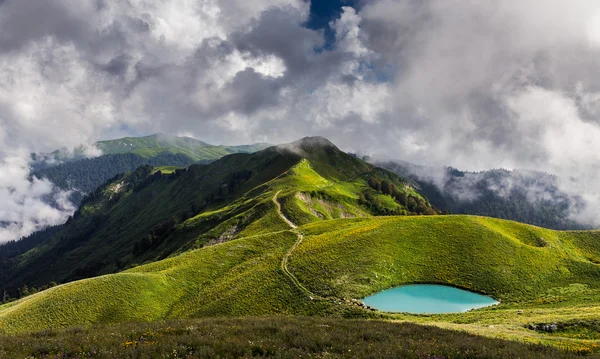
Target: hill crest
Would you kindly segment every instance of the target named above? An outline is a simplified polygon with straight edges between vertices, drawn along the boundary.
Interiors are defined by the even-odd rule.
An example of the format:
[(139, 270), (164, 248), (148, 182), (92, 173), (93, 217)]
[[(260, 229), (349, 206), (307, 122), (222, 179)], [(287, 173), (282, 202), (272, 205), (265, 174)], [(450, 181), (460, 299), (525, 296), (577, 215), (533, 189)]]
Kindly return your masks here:
[[(230, 240), (245, 235), (265, 233), (286, 229), (285, 224), (272, 213), (274, 193), (280, 191), (281, 206), (287, 217), (300, 224), (337, 218), (433, 212), (428, 202), (402, 179), (390, 172), (375, 167), (340, 150), (329, 141), (319, 137), (309, 137), (287, 144), (272, 147), (250, 154), (244, 153), (227, 155), (209, 164), (195, 164), (186, 168), (154, 167), (145, 165), (130, 173), (115, 176), (82, 201), (82, 205), (70, 221), (58, 232), (32, 250), (12, 259), (0, 273), (0, 289), (15, 289), (23, 283), (36, 288), (52, 281), (63, 282), (114, 272), (139, 264), (164, 258), (189, 249)], [(52, 274), (44, 269), (50, 266), (54, 268)]]

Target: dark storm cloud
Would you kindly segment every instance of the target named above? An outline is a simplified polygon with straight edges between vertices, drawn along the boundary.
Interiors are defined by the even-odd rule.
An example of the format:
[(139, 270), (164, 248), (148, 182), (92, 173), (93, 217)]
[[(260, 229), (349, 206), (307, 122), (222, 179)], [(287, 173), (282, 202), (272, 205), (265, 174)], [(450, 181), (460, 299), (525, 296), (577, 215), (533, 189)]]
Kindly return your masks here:
[(322, 33), (299, 26), (302, 16), (295, 12), (286, 11), (282, 9), (270, 9), (261, 14), (260, 18), (252, 22), (250, 31), (237, 33), (232, 36), (231, 41), (240, 51), (246, 51), (255, 56), (275, 55), (284, 60), (287, 70), (294, 73), (308, 71), (312, 65), (308, 57), (314, 56), (315, 48), (322, 44)]
[(231, 91), (232, 95), (230, 103), (231, 108), (229, 110), (237, 111), (250, 116), (260, 109), (267, 106), (273, 106), (277, 105), (279, 96), (278, 92), (281, 87), (278, 82), (278, 80), (272, 79), (258, 73), (250, 68), (246, 68), (244, 71), (238, 72), (226, 88), (226, 91)]
[(106, 64), (100, 67), (105, 71), (111, 74), (116, 76), (120, 76), (124, 75), (127, 70), (130, 66), (130, 59), (127, 55), (123, 54), (113, 58)]
[(15, 51), (26, 45), (33, 40), (45, 36), (51, 35), (62, 40), (72, 40), (84, 38), (89, 28), (86, 24), (86, 19), (78, 17), (74, 13), (68, 12), (64, 5), (57, 1), (52, 0), (39, 2), (32, 1), (4, 0), (0, 9), (0, 51)]

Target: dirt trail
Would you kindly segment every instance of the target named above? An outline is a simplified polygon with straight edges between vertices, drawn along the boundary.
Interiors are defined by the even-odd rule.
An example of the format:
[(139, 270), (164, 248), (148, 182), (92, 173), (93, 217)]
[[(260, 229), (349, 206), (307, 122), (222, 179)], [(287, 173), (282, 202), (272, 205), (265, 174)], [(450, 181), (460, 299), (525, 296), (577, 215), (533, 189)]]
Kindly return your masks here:
[(296, 225), (286, 217), (283, 214), (281, 210), (281, 206), (277, 199), (277, 197), (281, 191), (281, 190), (276, 193), (275, 194), (272, 200), (276, 206), (276, 209), (279, 216), (293, 229), (297, 229), (298, 226)]
[(287, 266), (289, 258), (294, 250), (300, 245), (303, 239), (303, 235), (297, 230), (298, 226), (291, 221), (283, 214), (281, 210), (281, 206), (277, 199), (277, 197), (281, 191), (279, 191), (273, 196), (273, 201), (276, 206), (277, 213), (294, 231), (297, 235), (298, 239), (290, 249), (284, 256), (281, 263), (281, 268), (286, 275), (287, 275), (297, 288), (306, 294), (311, 300), (316, 299), (323, 299), (316, 295), (309, 290), (301, 284), (298, 280), (289, 270)]
[[(296, 233), (298, 238), (294, 244), (284, 256), (281, 262), (281, 268), (285, 275), (289, 277), (293, 284), (311, 300), (324, 301), (331, 301), (340, 305), (343, 303), (341, 299), (334, 297), (323, 297), (312, 292), (301, 283), (288, 269), (288, 260), (294, 250), (302, 243), (303, 237), (302, 233), (298, 230), (298, 226), (295, 224), (284, 215), (281, 210), (281, 206), (277, 199), (278, 196), (281, 191), (280, 189), (273, 197), (273, 201), (276, 207), (276, 210), (279, 216), (287, 223), (294, 233)], [(359, 301), (353, 300), (355, 302), (345, 303), (354, 306), (358, 306), (364, 309), (365, 307), (363, 303)]]

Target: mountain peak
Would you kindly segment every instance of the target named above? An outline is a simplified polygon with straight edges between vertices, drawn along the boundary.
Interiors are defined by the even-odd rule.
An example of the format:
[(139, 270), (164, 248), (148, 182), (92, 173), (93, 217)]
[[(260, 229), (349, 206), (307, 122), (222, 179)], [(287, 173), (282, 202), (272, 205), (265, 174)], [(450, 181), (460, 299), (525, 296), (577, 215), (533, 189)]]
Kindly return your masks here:
[(290, 143), (278, 145), (278, 148), (292, 151), (302, 155), (313, 152), (319, 149), (332, 149), (339, 150), (332, 142), (325, 138), (320, 136), (314, 136), (310, 137), (305, 137)]
[(320, 136), (308, 136), (294, 142), (293, 143), (293, 144), (297, 144), (309, 146), (319, 146), (332, 147), (336, 147), (333, 143), (324, 137)]

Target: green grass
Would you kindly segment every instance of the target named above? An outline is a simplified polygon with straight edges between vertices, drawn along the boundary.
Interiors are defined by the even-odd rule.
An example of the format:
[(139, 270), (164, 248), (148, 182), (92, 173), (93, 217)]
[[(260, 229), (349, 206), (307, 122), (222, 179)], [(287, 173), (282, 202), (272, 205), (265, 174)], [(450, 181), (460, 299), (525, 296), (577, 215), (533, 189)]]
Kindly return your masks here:
[[(66, 284), (0, 307), (0, 329), (8, 334), (45, 328), (96, 323), (143, 321), (172, 318), (272, 315), (321, 315), (339, 317), (383, 317), (394, 320), (428, 323), (445, 328), (460, 329), (483, 335), (549, 344), (577, 350), (594, 350), (599, 343), (596, 327), (589, 325), (577, 335), (558, 335), (533, 331), (525, 327), (532, 323), (561, 323), (576, 320), (586, 323), (600, 319), (600, 267), (588, 260), (600, 252), (599, 232), (559, 232), (502, 220), (470, 216), (421, 216), (417, 217), (377, 217), (320, 221), (300, 227), (305, 240), (290, 254), (288, 268), (302, 285), (318, 297), (339, 298), (335, 300), (312, 300), (290, 280), (281, 269), (281, 260), (297, 240), (296, 234), (287, 230), (279, 230), (271, 234), (247, 236), (132, 269), (125, 272)], [(491, 295), (503, 302), (497, 307), (450, 315), (419, 315), (373, 313), (351, 304), (344, 299), (360, 298), (390, 287), (415, 282), (448, 284)]]
[(267, 235), (250, 237), (204, 248), (175, 257), (135, 268), (129, 271), (68, 283), (0, 307), (0, 332), (15, 332), (93, 323), (114, 322), (148, 321), (166, 318), (229, 315), (294, 314), (314, 314), (324, 308), (311, 305), (288, 280), (279, 268), (282, 256), (296, 240), (296, 235), (288, 231)]
[(553, 359), (582, 357), (575, 352), (569, 352), (543, 346), (486, 338), (469, 334), (465, 332), (404, 323), (394, 323), (383, 321), (347, 320), (327, 318), (287, 317), (248, 317), (244, 318), (225, 318), (173, 320), (150, 323), (131, 323), (119, 325), (98, 325), (90, 327), (77, 327), (64, 330), (48, 330), (12, 336), (0, 336), (0, 357), (43, 358), (243, 358), (263, 357), (286, 358), (364, 358), (455, 359), (511, 358), (532, 359), (542, 358)]
[(163, 174), (170, 174), (174, 173), (177, 169), (183, 169), (185, 168), (174, 166), (158, 166), (153, 168), (152, 174), (153, 174), (159, 171)]
[[(472, 216), (431, 216), (427, 217), (385, 217), (350, 220), (340, 220), (310, 224), (301, 229), (308, 237), (294, 254), (291, 263), (292, 269), (299, 273), (299, 279), (314, 286), (315, 291), (337, 296), (359, 298), (379, 290), (403, 283), (430, 282), (449, 284), (490, 294), (506, 303), (537, 300), (551, 288), (568, 286), (573, 283), (581, 283), (593, 288), (600, 288), (600, 267), (587, 259), (591, 256), (596, 255), (600, 247), (584, 249), (576, 246), (572, 238), (578, 238), (578, 232), (557, 232), (512, 222)], [(538, 246), (537, 240), (544, 242), (544, 246)], [(599, 241), (600, 232), (593, 232)]]

